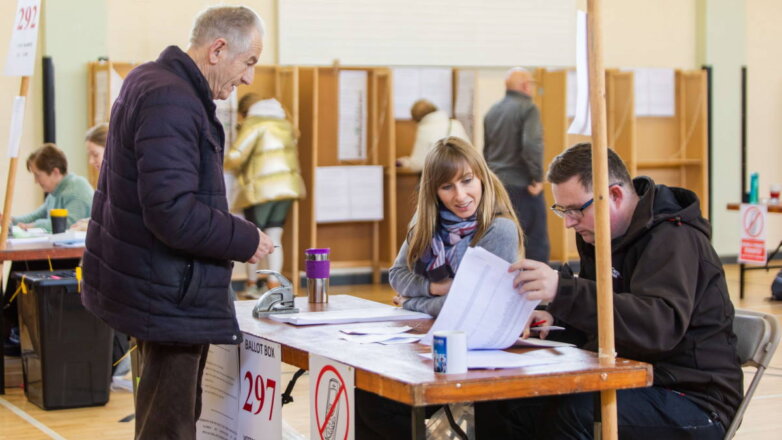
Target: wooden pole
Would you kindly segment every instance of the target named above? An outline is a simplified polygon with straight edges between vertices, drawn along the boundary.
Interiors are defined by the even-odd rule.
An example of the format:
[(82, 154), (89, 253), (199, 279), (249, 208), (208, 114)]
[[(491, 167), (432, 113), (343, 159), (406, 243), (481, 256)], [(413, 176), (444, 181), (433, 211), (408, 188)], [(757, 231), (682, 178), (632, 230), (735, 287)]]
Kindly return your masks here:
[[(602, 52), (601, 11), (600, 0), (588, 0), (587, 17), (588, 51), (592, 140), (593, 189), (596, 216), (596, 250), (597, 262), (596, 277), (598, 292), (598, 316), (599, 360), (602, 365), (611, 365), (615, 364), (611, 246), (611, 236), (609, 216), (609, 206), (607, 156), (607, 129), (605, 95), (605, 75)], [(616, 391), (601, 391), (601, 422), (602, 439), (617, 439)]]
[[(5, 197), (2, 214), (2, 232), (0, 232), (0, 250), (4, 250), (6, 247), (10, 226), (11, 210), (18, 158), (18, 154), (14, 157), (10, 157), (9, 165)], [(26, 98), (29, 91), (29, 82), (30, 80), (28, 76), (23, 76), (21, 79), (19, 96)], [(17, 117), (23, 117), (21, 114)]]

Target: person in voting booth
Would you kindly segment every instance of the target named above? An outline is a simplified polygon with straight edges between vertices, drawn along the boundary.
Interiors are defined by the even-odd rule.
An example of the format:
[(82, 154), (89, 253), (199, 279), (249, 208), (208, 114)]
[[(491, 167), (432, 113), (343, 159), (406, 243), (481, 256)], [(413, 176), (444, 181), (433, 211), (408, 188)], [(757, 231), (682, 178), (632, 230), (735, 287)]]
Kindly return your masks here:
[(450, 136), (455, 136), (467, 141), (468, 137), (462, 124), (458, 120), (450, 118), (446, 112), (438, 109), (436, 105), (427, 99), (420, 99), (414, 103), (411, 109), (411, 117), (417, 123), (415, 139), (411, 155), (397, 158), (397, 166), (419, 173), (423, 168), (425, 159), (427, 154), (438, 140)]
[[(736, 337), (732, 330), (734, 312), (720, 260), (710, 242), (711, 225), (702, 217), (697, 196), (687, 189), (657, 185), (648, 177), (631, 178), (618, 154), (608, 150), (610, 217), (616, 350), (618, 356), (653, 364), (654, 378), (653, 387), (617, 391), (619, 437), (638, 439), (722, 439), (742, 398), (742, 374), (736, 350)], [(510, 271), (519, 271), (513, 284), (530, 298), (548, 302), (547, 311), (537, 311), (534, 319), (565, 326), (570, 334), (565, 337), (586, 349), (597, 351), (597, 329), (595, 237), (595, 213), (592, 187), (591, 144), (583, 143), (571, 147), (553, 160), (547, 177), (552, 186), (555, 203), (551, 209), (564, 219), (565, 226), (575, 230), (581, 266), (577, 277), (565, 266), (558, 272), (534, 260), (521, 260), (510, 267)], [(592, 438), (594, 394), (582, 394), (510, 401), (500, 406), (505, 411), (508, 431), (495, 433), (504, 438)]]
[[(99, 172), (103, 161), (103, 157), (105, 149), (108, 132), (108, 123), (100, 123), (90, 128), (85, 135), (85, 145), (88, 155), (88, 163)], [(70, 228), (71, 230), (82, 231), (86, 231), (90, 217), (85, 217), (74, 223)]]
[(135, 68), (126, 78), (111, 113), (108, 140), (88, 229), (83, 264), (82, 300), (86, 308), (117, 330), (136, 338), (142, 367), (137, 389), (135, 439), (195, 438), (196, 422), (201, 412), (201, 382), (209, 344), (238, 344), (242, 340), (229, 287), (233, 260), (255, 262), (273, 251), (273, 241), (252, 223), (229, 214), (223, 178), (224, 131), (215, 114), (215, 100), (227, 99), (238, 84), (251, 84), (263, 44), (264, 24), (255, 12), (244, 6), (210, 7), (197, 16), (186, 52), (174, 45), (163, 50), (158, 59)]
[[(304, 197), (306, 191), (300, 171), (297, 148), (298, 133), (282, 105), (274, 98), (262, 99), (258, 94), (250, 93), (242, 97), (239, 103), (239, 113), (241, 125), (237, 138), (227, 153), (225, 159), (225, 169), (236, 174), (238, 192), (232, 208), (233, 212), (243, 212), (246, 219), (251, 221), (272, 239), (278, 249), (267, 257), (267, 268), (279, 272), (283, 265), (282, 241), (283, 227), (294, 200)], [(260, 294), (257, 284), (256, 264), (247, 264), (248, 285), (244, 295), (257, 298)], [(267, 276), (266, 286), (271, 289), (281, 284), (274, 276)]]
[(52, 225), (50, 217), (50, 209), (67, 209), (66, 229), (78, 220), (89, 215), (93, 199), (93, 189), (85, 178), (68, 172), (68, 162), (64, 152), (53, 144), (47, 143), (30, 154), (26, 161), (27, 168), (34, 176), (36, 182), (47, 195), (43, 204), (33, 211), (27, 214), (11, 217), (11, 224), (26, 230), (32, 228), (40, 228), (50, 233), (52, 232)]
[(535, 88), (535, 82), (528, 71), (517, 66), (507, 72), (505, 81), (506, 93), (503, 99), (493, 105), (484, 118), (484, 148), (483, 152), (491, 170), (495, 172), (507, 190), (526, 237), (525, 247), (527, 258), (548, 263), (550, 252), (547, 224), (545, 199), (543, 192), (543, 134), (539, 111), (532, 99)]

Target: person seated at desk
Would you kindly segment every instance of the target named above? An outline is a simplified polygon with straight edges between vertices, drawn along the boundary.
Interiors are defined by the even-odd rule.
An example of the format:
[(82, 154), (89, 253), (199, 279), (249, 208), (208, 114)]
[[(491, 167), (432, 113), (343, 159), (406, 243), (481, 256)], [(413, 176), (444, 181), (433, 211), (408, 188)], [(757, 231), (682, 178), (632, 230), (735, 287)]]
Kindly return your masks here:
[(43, 204), (31, 213), (11, 217), (11, 224), (16, 225), (25, 230), (32, 228), (41, 228), (50, 233), (53, 232), (49, 213), (51, 209), (68, 209), (66, 229), (79, 219), (89, 216), (92, 204), (93, 190), (87, 180), (83, 177), (68, 173), (67, 169), (68, 163), (64, 152), (51, 143), (47, 143), (31, 153), (26, 162), (27, 168), (35, 177), (35, 181), (47, 195)]
[(420, 99), (413, 104), (411, 111), (412, 118), (417, 124), (416, 135), (411, 155), (397, 158), (397, 166), (411, 171), (418, 172), (422, 170), (427, 154), (437, 141), (448, 136), (455, 136), (467, 141), (468, 137), (462, 125), (458, 120), (449, 118), (446, 112), (438, 109), (436, 105), (425, 99)]
[[(524, 254), (522, 232), (506, 191), (498, 179), (489, 169), (481, 153), (465, 140), (455, 137), (438, 140), (427, 156), (422, 174), (417, 206), (408, 237), (402, 245), (395, 262), (389, 273), (389, 282), (397, 293), (393, 302), (409, 310), (424, 312), (436, 317), (444, 303), (456, 272), (468, 246), (480, 246), (509, 262), (514, 261)], [(357, 439), (405, 439), (411, 435), (411, 408), (407, 405), (383, 398), (371, 393), (356, 389)]]
[[(711, 225), (701, 215), (698, 198), (689, 190), (656, 184), (648, 177), (631, 178), (618, 154), (608, 150), (609, 181), (608, 196), (612, 245), (615, 335), (617, 356), (652, 363), (655, 380), (652, 387), (617, 391), (618, 432), (620, 438), (647, 439), (722, 439), (742, 398), (742, 374), (736, 350), (737, 339), (732, 330), (734, 312), (720, 260), (710, 242)], [(548, 302), (547, 311), (536, 311), (534, 319), (565, 326), (571, 340), (587, 350), (597, 351), (597, 329), (595, 231), (590, 143), (572, 146), (553, 160), (548, 172), (555, 202), (551, 209), (565, 220), (565, 226), (575, 230), (581, 265), (579, 276), (575, 276), (566, 265), (558, 272), (537, 261), (521, 260), (511, 266), (510, 271), (519, 271), (513, 284), (529, 298)], [(492, 434), (497, 438), (592, 439), (594, 394), (579, 394), (500, 402), (475, 407), (477, 415), (482, 410), (504, 415), (504, 431)]]
[[(88, 155), (88, 163), (99, 172), (103, 161), (108, 131), (108, 123), (101, 123), (94, 126), (88, 130), (85, 136), (85, 144)], [(70, 229), (80, 231), (86, 231), (88, 226), (89, 218), (87, 217), (79, 220), (72, 225)]]

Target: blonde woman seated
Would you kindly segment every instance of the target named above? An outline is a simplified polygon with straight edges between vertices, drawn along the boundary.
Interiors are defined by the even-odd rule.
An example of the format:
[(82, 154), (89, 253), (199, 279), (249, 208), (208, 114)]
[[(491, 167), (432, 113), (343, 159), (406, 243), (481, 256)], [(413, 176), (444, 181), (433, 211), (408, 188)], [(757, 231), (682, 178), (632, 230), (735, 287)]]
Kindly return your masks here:
[(390, 284), (398, 294), (393, 301), (409, 310), (420, 311), (436, 316), (442, 307), (460, 262), (468, 246), (480, 246), (511, 263), (523, 254), (522, 232), (505, 189), (495, 175), (489, 169), (481, 153), (466, 141), (456, 137), (448, 137), (437, 142), (426, 157), (418, 197), (417, 208), (407, 237), (389, 274)]

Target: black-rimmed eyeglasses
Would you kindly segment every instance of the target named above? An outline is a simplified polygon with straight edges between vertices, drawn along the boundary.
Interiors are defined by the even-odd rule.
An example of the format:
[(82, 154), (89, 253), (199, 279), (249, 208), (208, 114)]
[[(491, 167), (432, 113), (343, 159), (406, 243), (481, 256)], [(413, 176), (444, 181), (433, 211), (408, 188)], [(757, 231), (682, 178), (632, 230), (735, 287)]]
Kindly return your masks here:
[[(594, 198), (592, 198), (578, 208), (567, 208), (557, 204), (553, 204), (550, 209), (555, 213), (558, 217), (563, 218), (567, 217), (573, 220), (578, 220), (582, 219), (584, 215), (583, 211), (589, 207), (594, 203)], [(609, 188), (613, 186), (620, 186), (623, 184), (620, 182), (609, 184)]]

